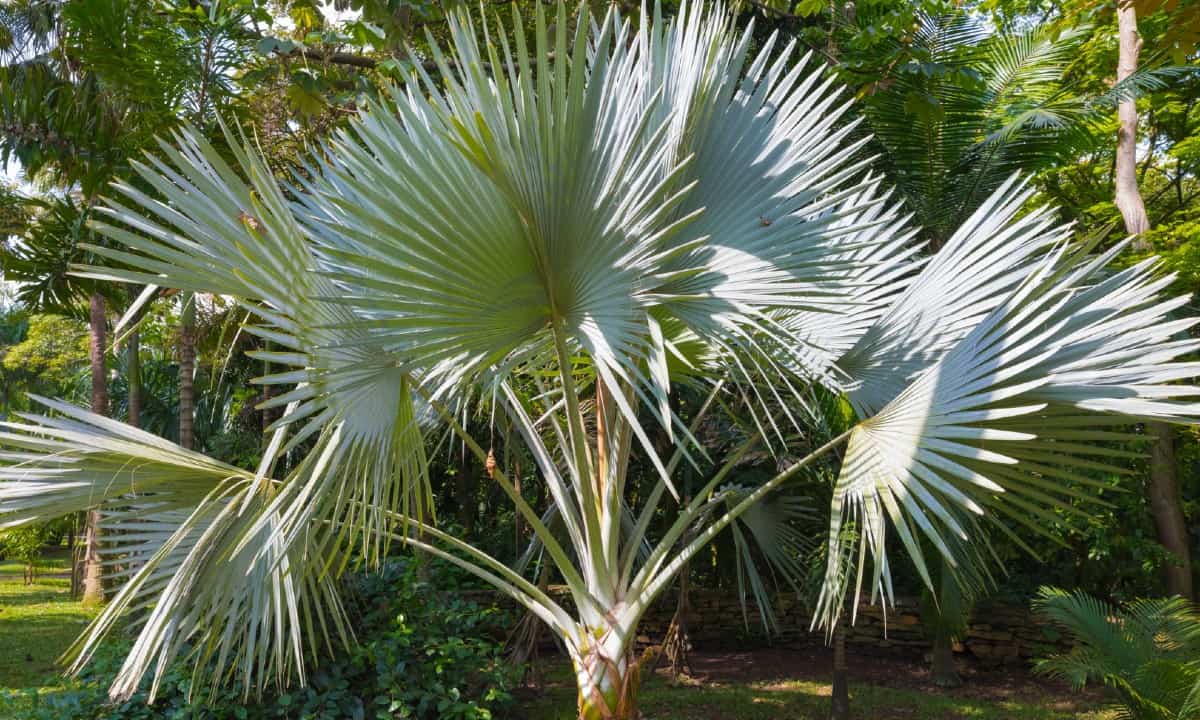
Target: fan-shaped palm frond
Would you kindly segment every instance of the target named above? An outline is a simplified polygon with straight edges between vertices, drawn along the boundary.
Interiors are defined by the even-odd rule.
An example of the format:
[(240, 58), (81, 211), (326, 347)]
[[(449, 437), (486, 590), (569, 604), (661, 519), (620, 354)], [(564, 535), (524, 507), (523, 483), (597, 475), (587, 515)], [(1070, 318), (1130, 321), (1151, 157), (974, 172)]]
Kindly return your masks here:
[(946, 352), (1012, 292), (1046, 250), (1066, 237), (1070, 229), (1054, 226), (1053, 213), (1044, 208), (1021, 215), (1021, 211), (1035, 192), (1014, 176), (1005, 183), (960, 226), (914, 280), (880, 313), (878, 318), (836, 362), (838, 367), (850, 380), (846, 389), (850, 401), (862, 418), (876, 413), (933, 360)]
[[(816, 522), (816, 515), (810, 498), (778, 493), (753, 505), (731, 525), (735, 543), (738, 583), (745, 625), (749, 624), (747, 599), (752, 596), (765, 631), (769, 634), (777, 632), (779, 628), (773, 605), (771, 587), (788, 586), (798, 593), (808, 573), (806, 562), (817, 546), (817, 536), (803, 526)], [(726, 502), (731, 507), (746, 494), (748, 488), (730, 487), (723, 490)]]
[[(1089, 483), (1078, 468), (1100, 468), (1123, 473), (1105, 460), (1130, 454), (1088, 442), (1137, 437), (1101, 429), (1106, 425), (1122, 427), (1130, 416), (1193, 423), (1200, 406), (1188, 400), (1200, 393), (1196, 388), (1169, 383), (1198, 373), (1197, 363), (1172, 361), (1200, 347), (1200, 340), (1174, 340), (1175, 334), (1196, 323), (1196, 319), (1170, 320), (1168, 314), (1188, 301), (1185, 297), (1161, 303), (1156, 300), (1171, 278), (1154, 276), (1154, 259), (1103, 278), (1102, 269), (1124, 245), (1091, 259), (1061, 248), (1046, 256), (1008, 297), (890, 402), (854, 430), (835, 492), (831, 530), (831, 546), (845, 517), (862, 524), (864, 553), (876, 559), (872, 590), (890, 594), (884, 544), (888, 519), (925, 578), (930, 583), (917, 536), (924, 535), (952, 564), (970, 559), (947, 544), (948, 537), (968, 541), (986, 507), (1037, 532), (1044, 504), (1057, 505), (1079, 492), (1072, 483)], [(826, 621), (836, 619), (840, 599), (827, 596), (821, 602)], [(831, 547), (829, 566), (832, 574), (841, 555)]]
[(253, 475), (117, 421), (105, 418), (61, 402), (33, 396), (35, 400), (59, 415), (45, 416), (17, 413), (24, 422), (3, 422), (0, 437), (6, 449), (0, 471), (4, 492), (0, 505), (0, 527), (18, 525), (40, 517), (56, 517), (83, 507), (122, 506), (132, 497), (152, 512), (191, 509), (224, 482), (250, 480)]

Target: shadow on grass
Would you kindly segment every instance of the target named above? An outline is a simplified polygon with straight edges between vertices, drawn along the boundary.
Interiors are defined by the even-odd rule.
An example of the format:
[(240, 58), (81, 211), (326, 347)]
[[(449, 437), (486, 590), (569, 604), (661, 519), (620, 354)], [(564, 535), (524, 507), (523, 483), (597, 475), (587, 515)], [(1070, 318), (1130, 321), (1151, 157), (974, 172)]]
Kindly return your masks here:
[(0, 689), (14, 689), (42, 685), (48, 679), (52, 680), (61, 671), (55, 662), (85, 628), (92, 615), (77, 602), (70, 599), (67, 581), (47, 580), (27, 586), (19, 582), (0, 582), (0, 645), (4, 649), (0, 654)]
[[(659, 676), (644, 683), (640, 696), (641, 709), (646, 720), (825, 720), (829, 715), (830, 685), (804, 680), (787, 680), (770, 682), (714, 683), (699, 685), (671, 685)], [(1108, 720), (1114, 716), (1101, 711), (1065, 712), (1048, 708), (1049, 703), (1026, 703), (933, 695), (916, 691), (867, 685), (852, 687), (852, 709), (857, 718), (902, 718), (908, 720), (949, 720), (954, 719), (989, 720)], [(544, 693), (523, 703), (523, 716), (531, 720), (575, 720), (575, 691), (562, 677), (549, 684)]]
[[(70, 600), (68, 582), (63, 580), (39, 578), (31, 585), (26, 585), (20, 580), (0, 580), (0, 610), (11, 607), (46, 605), (76, 605)], [(0, 612), (0, 618), (4, 617)]]

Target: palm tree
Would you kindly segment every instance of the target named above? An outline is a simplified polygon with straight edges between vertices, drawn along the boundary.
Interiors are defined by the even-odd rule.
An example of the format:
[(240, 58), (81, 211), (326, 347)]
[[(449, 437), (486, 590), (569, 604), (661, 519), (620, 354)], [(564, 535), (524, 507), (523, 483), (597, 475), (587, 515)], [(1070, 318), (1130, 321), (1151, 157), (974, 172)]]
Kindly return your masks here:
[(1090, 121), (1098, 119), (1091, 102), (1062, 80), (1084, 34), (1079, 27), (1061, 32), (1048, 25), (1037, 25), (1023, 32), (991, 34), (978, 18), (961, 11), (941, 15), (918, 14), (915, 30), (895, 61), (864, 90), (863, 112), (887, 173), (913, 211), (936, 250), (955, 229), (960, 218), (970, 213), (1014, 172), (1033, 172), (1070, 155), (1086, 137)]
[(1033, 608), (1069, 633), (1075, 644), (1071, 651), (1039, 660), (1035, 666), (1038, 672), (1066, 679), (1081, 688), (1090, 680), (1100, 680), (1118, 697), (1125, 713), (1120, 716), (1141, 720), (1183, 720), (1200, 715), (1200, 617), (1187, 600), (1179, 597), (1164, 599), (1140, 599), (1120, 608), (1081, 592), (1069, 593), (1058, 588), (1042, 588)]
[[(334, 579), (354, 559), (377, 564), (394, 542), (446, 559), (500, 589), (546, 623), (573, 659), (581, 719), (636, 717), (638, 664), (631, 651), (639, 619), (706, 543), (760, 501), (845, 450), (832, 501), (826, 579), (813, 622), (832, 628), (851, 589), (891, 597), (886, 537), (898, 537), (929, 583), (920, 537), (963, 572), (990, 563), (977, 540), (986, 522), (1038, 527), (1046, 511), (1081, 493), (1089, 479), (1074, 468), (1105, 466), (1105, 449), (1084, 441), (1122, 437), (1130, 418), (1193, 421), (1193, 364), (1173, 361), (1199, 344), (1169, 339), (1184, 322), (1164, 319), (1185, 301), (1161, 301), (1154, 259), (1107, 276), (1112, 251), (1092, 258), (1044, 208), (1022, 213), (1031, 191), (1012, 179), (969, 216), (932, 260), (919, 258), (906, 219), (855, 157), (837, 88), (772, 39), (752, 56), (750, 30), (739, 34), (725, 13), (692, 8), (674, 19), (569, 18), (560, 4), (552, 33), (539, 5), (532, 38), (453, 18), (450, 51), (433, 53), (440, 82), (414, 62), (408, 84), (367, 107), (285, 191), (255, 151), (236, 143), (236, 168), (195, 132), (183, 131), (138, 170), (163, 202), (123, 183), (98, 229), (124, 248), (94, 247), (118, 269), (92, 268), (94, 276), (235, 297), (259, 318), (255, 331), (280, 349), (255, 356), (283, 370), (260, 381), (285, 387), (268, 402), (284, 409), (260, 466), (240, 469), (56, 400), (40, 399), (51, 412), (8, 427), (0, 500), (4, 526), (99, 505), (132, 574), (75, 648), (76, 667), (128, 612), (141, 612), (139, 635), (110, 691), (126, 698), (185, 651), (209, 686), (233, 680), (248, 694), (271, 684), (304, 683), (306, 667), (322, 649), (353, 641)], [(565, 534), (562, 542), (498, 465), (492, 471), (570, 592), (568, 607), (488, 552), (436, 527), (432, 511), (425, 438), (445, 428), (483, 464), (489, 452), (460, 422), (467, 403), (487, 402), (508, 418), (531, 453)], [(753, 418), (746, 435), (715, 468), (694, 431), (705, 412), (684, 421), (671, 411), (670, 394), (687, 384), (707, 392), (706, 414), (732, 409)], [(859, 417), (851, 429), (824, 443), (805, 433), (817, 389), (842, 395)], [(726, 482), (743, 456), (761, 447), (775, 453), (783, 469), (755, 488)], [(648, 532), (658, 508), (679, 498), (675, 481), (686, 462), (705, 476), (661, 535)], [(633, 507), (624, 487), (633, 454), (654, 470), (652, 489)], [(657, 426), (671, 441), (660, 455), (647, 430)]]
[[(0, 250), (0, 268), (8, 281), (22, 283), (16, 297), (28, 308), (68, 316), (82, 315), (88, 319), (91, 403), (92, 412), (108, 414), (108, 367), (105, 359), (107, 344), (107, 306), (122, 292), (121, 288), (73, 276), (69, 272), (69, 264), (84, 259), (80, 246), (92, 236), (87, 221), (91, 209), (68, 194), (44, 201), (29, 201), (29, 206), (39, 209), (28, 224), (19, 242)], [(72, 590), (76, 590), (75, 577), (81, 572), (82, 600), (87, 605), (99, 605), (104, 601), (103, 574), (100, 565), (100, 516), (94, 512), (88, 512), (82, 566), (72, 570)]]

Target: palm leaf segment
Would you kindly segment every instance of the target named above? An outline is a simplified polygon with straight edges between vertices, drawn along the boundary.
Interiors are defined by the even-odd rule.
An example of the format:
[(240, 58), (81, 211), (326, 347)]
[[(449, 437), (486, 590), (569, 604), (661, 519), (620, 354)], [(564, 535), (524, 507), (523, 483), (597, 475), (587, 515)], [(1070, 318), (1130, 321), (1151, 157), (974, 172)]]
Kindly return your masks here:
[[(1192, 346), (1168, 341), (1148, 264), (1098, 283), (1099, 262), (1074, 270), (1063, 250), (1041, 257), (1063, 237), (1043, 212), (1016, 218), (1023, 191), (1007, 186), (919, 276), (906, 222), (853, 157), (836, 89), (771, 41), (750, 58), (750, 30), (737, 36), (723, 13), (684, 9), (674, 21), (645, 17), (636, 31), (613, 12), (599, 24), (580, 17), (572, 35), (562, 6), (552, 36), (539, 9), (533, 41), (453, 18), (451, 51), (434, 51), (440, 84), (417, 68), (407, 84), (366, 109), (285, 192), (252, 149), (235, 150), (235, 169), (190, 130), (137, 169), (163, 200), (121, 185), (102, 230), (126, 249), (94, 248), (129, 270), (89, 269), (92, 275), (234, 296), (261, 320), (255, 331), (284, 349), (260, 356), (293, 369), (261, 380), (292, 387), (275, 402), (287, 406), (262, 465), (253, 472), (220, 466), (79, 410), (51, 406), (87, 428), (91, 445), (62, 448), (58, 418), (31, 418), (3, 440), (21, 451), (7, 457), (0, 509), (18, 521), (100, 503), (130, 537), (126, 549), (139, 558), (136, 572), (78, 649), (83, 659), (122, 612), (151, 596), (153, 605), (113, 693), (125, 697), (190, 643), (198, 674), (217, 680), (235, 677), (247, 691), (300, 674), (319, 637), (331, 643), (347, 635), (330, 583), (356, 553), (378, 560), (389, 541), (404, 542), (457, 563), (516, 598), (559, 633), (584, 675), (608, 673), (591, 655), (622, 658), (641, 614), (707, 540), (813, 461), (815, 454), (731, 502), (716, 489), (740, 455), (716, 474), (647, 553), (647, 522), (693, 439), (665, 403), (674, 372), (711, 382), (754, 412), (762, 435), (785, 439), (778, 417), (791, 419), (814, 381), (848, 395), (866, 420), (855, 431), (833, 506), (835, 530), (851, 511), (865, 516), (863, 541), (882, 563), (884, 514), (912, 540), (911, 522), (953, 555), (976, 510), (1035, 511), (1065, 473), (1050, 466), (1074, 449), (1068, 422), (1035, 439), (1027, 421), (1055, 412), (1074, 421), (1092, 410), (1185, 419), (1195, 413), (1169, 404), (1188, 389), (1166, 384), (1191, 370), (1168, 362)], [(481, 459), (487, 454), (459, 423), (461, 404), (475, 394), (495, 397), (532, 451), (566, 531), (563, 545), (498, 469), (494, 478), (515, 502), (571, 590), (578, 619), (505, 564), (430, 525), (424, 437), (429, 424), (448, 425)], [(663, 476), (630, 532), (623, 477), (633, 448), (641, 448)], [(641, 407), (673, 435), (678, 451), (659, 459), (638, 416)], [(187, 482), (131, 485), (111, 481), (153, 458), (153, 473)], [(280, 480), (274, 462), (306, 438), (315, 440), (307, 456)], [(579, 399), (593, 391), (606, 442), (588, 434)], [(74, 477), (53, 472), (66, 458), (93, 470)], [(534, 398), (517, 391), (518, 380), (537, 387)]]

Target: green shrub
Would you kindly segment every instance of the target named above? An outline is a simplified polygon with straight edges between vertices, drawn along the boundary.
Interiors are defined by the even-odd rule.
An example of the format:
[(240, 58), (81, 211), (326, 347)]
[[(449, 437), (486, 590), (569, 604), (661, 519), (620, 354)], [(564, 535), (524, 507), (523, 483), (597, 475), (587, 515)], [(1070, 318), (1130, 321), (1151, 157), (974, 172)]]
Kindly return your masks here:
[(0, 716), (17, 720), (292, 720), (403, 719), (422, 720), (486, 720), (503, 717), (512, 704), (510, 689), (520, 676), (520, 668), (510, 667), (503, 654), (504, 637), (513, 620), (510, 613), (461, 598), (467, 580), (449, 566), (431, 563), (432, 586), (419, 583), (414, 563), (402, 559), (390, 563), (378, 574), (352, 576), (345, 581), (344, 595), (360, 644), (351, 651), (327, 658), (310, 672), (308, 686), (273, 694), (245, 703), (237, 692), (225, 691), (210, 700), (199, 690), (194, 704), (189, 702), (190, 666), (176, 665), (164, 680), (155, 703), (148, 707), (144, 693), (124, 702), (110, 705), (105, 692), (129, 646), (127, 642), (108, 643), (79, 678), (67, 681), (66, 689), (39, 694), (29, 690), (0, 696)]
[(1035, 667), (1039, 672), (1067, 679), (1080, 688), (1088, 681), (1102, 681), (1122, 705), (1121, 717), (1136, 720), (1194, 720), (1200, 717), (1200, 617), (1185, 599), (1179, 598), (1137, 600), (1123, 607), (1117, 607), (1081, 592), (1070, 593), (1056, 588), (1043, 588), (1034, 603), (1035, 610), (1067, 631), (1076, 644), (1071, 651), (1039, 660)]

